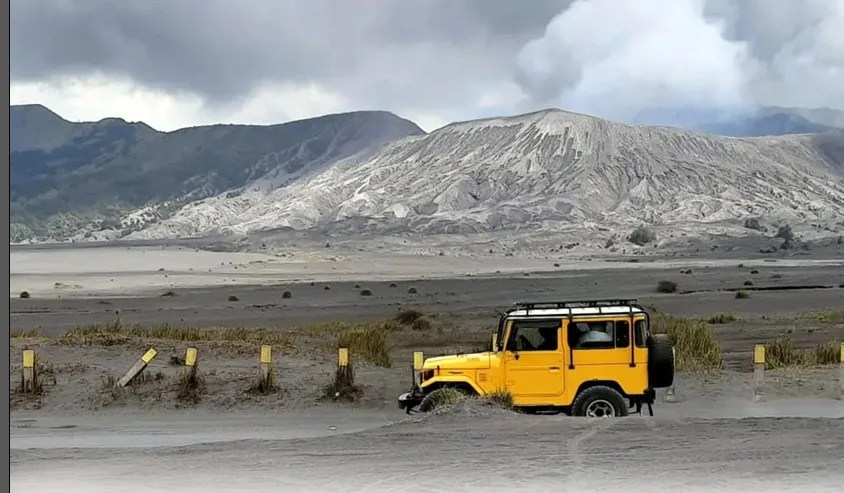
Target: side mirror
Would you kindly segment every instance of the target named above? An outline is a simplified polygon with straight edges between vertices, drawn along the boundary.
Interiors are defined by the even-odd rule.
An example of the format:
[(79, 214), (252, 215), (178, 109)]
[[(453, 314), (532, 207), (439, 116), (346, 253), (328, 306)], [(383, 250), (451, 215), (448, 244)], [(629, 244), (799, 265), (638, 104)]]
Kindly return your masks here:
[(498, 352), (497, 343), (497, 334), (495, 333), (492, 334), (492, 338), (491, 351), (494, 352)]

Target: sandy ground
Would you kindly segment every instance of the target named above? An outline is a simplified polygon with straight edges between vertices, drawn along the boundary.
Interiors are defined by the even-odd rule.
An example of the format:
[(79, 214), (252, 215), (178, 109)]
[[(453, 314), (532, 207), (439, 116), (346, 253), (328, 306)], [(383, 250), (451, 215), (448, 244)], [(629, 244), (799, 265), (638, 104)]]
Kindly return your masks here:
[[(560, 488), (617, 487), (626, 479), (640, 478), (651, 492), (681, 487), (690, 491), (710, 491), (715, 480), (727, 487), (763, 486), (772, 491), (836, 491), (842, 480), (844, 405), (837, 368), (768, 373), (763, 399), (754, 401), (748, 369), (753, 344), (786, 335), (803, 347), (844, 337), (844, 320), (818, 314), (844, 308), (844, 268), (838, 259), (675, 260), (656, 263), (545, 259), (468, 259), (446, 256), (416, 257), (410, 263), (397, 256), (360, 254), (353, 258), (322, 259), (323, 251), (293, 252), (287, 256), (148, 248), (32, 249), (10, 255), (10, 330), (33, 330), (54, 337), (75, 326), (121, 320), (125, 323), (266, 328), (278, 333), (275, 360), (280, 390), (267, 396), (248, 394), (257, 370), (259, 343), (196, 343), (207, 390), (198, 403), (185, 403), (176, 397), (182, 368), (168, 364), (171, 355), (183, 355), (188, 342), (136, 340), (109, 346), (66, 345), (39, 338), (10, 338), (10, 385), (19, 383), (21, 349), (32, 347), (46, 366), (46, 393), (37, 399), (10, 395), (10, 468), (12, 491), (38, 486), (41, 491), (136, 491), (142, 480), (150, 491), (244, 491), (397, 491), (441, 491), (447, 486), (458, 491)], [(679, 377), (675, 403), (658, 402), (655, 418), (633, 418), (600, 424), (556, 416), (527, 416), (486, 410), (409, 419), (396, 409), (395, 397), (407, 388), (412, 350), (423, 350), (429, 355), (473, 348), (488, 338), (499, 310), (516, 300), (589, 298), (594, 297), (636, 297), (661, 312), (684, 316), (706, 316), (719, 312), (735, 313), (739, 320), (714, 327), (726, 353), (729, 371), (710, 377)], [(309, 326), (330, 321), (362, 322), (390, 317), (407, 308), (419, 309), (433, 321), (428, 330), (403, 329), (391, 336), (391, 368), (360, 363), (356, 374), (366, 393), (356, 404), (323, 403), (321, 396), (335, 363), (330, 339)], [(151, 379), (116, 395), (103, 383), (121, 375), (150, 344), (160, 351), (147, 372)], [(662, 278), (678, 282), (680, 293), (656, 294), (653, 288)], [(734, 289), (755, 289), (749, 299), (735, 299)], [(16, 297), (23, 289), (33, 294), (29, 300)], [(239, 472), (237, 484), (230, 481), (233, 469)]]
[[(29, 423), (29, 427), (10, 431), (10, 484), (13, 492), (29, 487), (46, 492), (118, 492), (143, 491), (291, 492), (581, 491), (585, 488), (615, 488), (627, 491), (711, 491), (715, 489), (758, 491), (830, 492), (841, 491), (844, 419), (784, 417), (787, 413), (751, 418), (660, 417), (592, 421), (554, 416), (530, 416), (484, 412), (386, 424), (335, 415), (260, 417), (244, 416), (239, 420), (255, 423), (237, 433), (220, 421), (204, 420), (201, 429), (194, 423), (156, 422), (153, 435), (141, 424), (115, 431), (108, 423), (93, 427), (86, 423)], [(788, 402), (778, 403), (780, 411), (791, 408)]]

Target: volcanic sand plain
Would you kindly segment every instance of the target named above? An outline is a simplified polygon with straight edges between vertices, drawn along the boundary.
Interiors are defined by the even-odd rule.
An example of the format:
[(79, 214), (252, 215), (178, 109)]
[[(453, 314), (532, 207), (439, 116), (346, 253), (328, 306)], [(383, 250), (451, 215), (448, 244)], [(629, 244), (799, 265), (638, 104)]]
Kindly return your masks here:
[[(10, 392), (11, 481), (15, 488), (38, 484), (46, 491), (66, 491), (67, 480), (86, 491), (131, 491), (154, 470), (158, 486), (181, 492), (205, 483), (220, 491), (282, 487), (287, 491), (388, 491), (400, 486), (409, 491), (435, 491), (458, 479), (464, 490), (512, 489), (512, 481), (576, 487), (619, 484), (631, 477), (651, 478), (651, 486), (710, 490), (714, 478), (728, 486), (769, 482), (780, 491), (812, 485), (815, 491), (841, 484), (844, 447), (835, 437), (844, 434), (844, 409), (836, 367), (792, 368), (767, 372), (763, 398), (753, 398), (750, 358), (754, 344), (787, 337), (802, 349), (844, 338), (844, 268), (840, 261), (807, 258), (637, 261), (396, 256), (359, 253), (326, 261), (324, 253), (285, 256), (163, 248), (108, 247), (95, 249), (27, 250), (10, 254), (10, 386), (20, 382), (21, 350), (34, 348), (43, 371), (44, 393), (35, 397)], [(395, 406), (395, 397), (409, 386), (411, 353), (420, 349), (429, 355), (470, 351), (488, 341), (500, 311), (515, 301), (634, 297), (655, 313), (707, 319), (719, 313), (731, 316), (711, 325), (724, 353), (725, 371), (678, 375), (675, 402), (668, 404), (660, 391), (655, 418), (632, 418), (608, 425), (558, 416), (528, 416), (480, 406), (437, 415), (405, 417)], [(376, 364), (353, 354), (357, 380), (364, 390), (357, 403), (337, 403), (323, 397), (336, 363), (337, 338), (345, 329), (393, 323), (387, 339), (388, 358)], [(189, 346), (198, 348), (204, 391), (199, 399), (185, 400), (178, 391), (184, 368), (174, 363)], [(266, 395), (252, 392), (262, 343), (272, 343), (278, 389)], [(118, 393), (109, 386), (150, 346), (159, 351), (140, 383)], [(221, 467), (244, 470), (244, 481), (225, 490)], [(405, 324), (385, 321), (414, 310), (427, 322)], [(658, 281), (676, 282), (677, 292), (656, 293)], [(96, 330), (60, 337), (79, 326), (93, 326)], [(182, 469), (199, 457), (202, 465), (193, 464), (189, 481)]]

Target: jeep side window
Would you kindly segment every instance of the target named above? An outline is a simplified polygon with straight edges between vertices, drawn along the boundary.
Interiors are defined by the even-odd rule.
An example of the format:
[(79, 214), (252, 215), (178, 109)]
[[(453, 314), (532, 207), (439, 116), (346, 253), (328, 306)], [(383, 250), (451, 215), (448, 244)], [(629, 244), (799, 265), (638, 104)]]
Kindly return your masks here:
[(615, 321), (615, 348), (628, 348), (630, 344), (630, 327), (629, 322), (625, 321)]
[(642, 348), (646, 348), (646, 341), (648, 334), (648, 330), (647, 321), (643, 319), (635, 320), (635, 343), (637, 347)]
[(570, 323), (568, 327), (568, 340), (571, 347), (575, 349), (611, 349), (615, 347), (615, 324), (611, 321), (582, 321)]
[(559, 319), (551, 319), (541, 320), (514, 320), (512, 326), (506, 347), (507, 350), (516, 352), (527, 351), (554, 351), (558, 350), (559, 344), (558, 335), (561, 322)]

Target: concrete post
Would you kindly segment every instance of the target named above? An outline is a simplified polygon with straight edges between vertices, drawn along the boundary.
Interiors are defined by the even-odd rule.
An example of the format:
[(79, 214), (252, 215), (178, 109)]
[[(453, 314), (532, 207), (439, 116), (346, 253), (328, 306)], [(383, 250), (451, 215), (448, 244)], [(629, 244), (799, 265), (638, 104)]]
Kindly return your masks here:
[(766, 363), (765, 344), (756, 344), (754, 351), (754, 375), (753, 379), (754, 395), (754, 400), (758, 400), (762, 399), (764, 392), (764, 376)]
[(35, 391), (37, 385), (36, 382), (37, 380), (35, 364), (35, 354), (34, 350), (28, 349), (23, 351), (23, 365), (21, 390), (25, 393), (30, 393)]
[(117, 387), (124, 387), (132, 381), (136, 376), (142, 372), (153, 359), (157, 353), (156, 349), (150, 347), (142, 356), (117, 382)]
[(840, 347), (839, 370), (839, 379), (840, 393), (839, 398), (844, 401), (844, 342), (842, 342)]
[(270, 376), (272, 369), (272, 347), (269, 345), (262, 345), (260, 352), (260, 381), (266, 384), (270, 382)]

